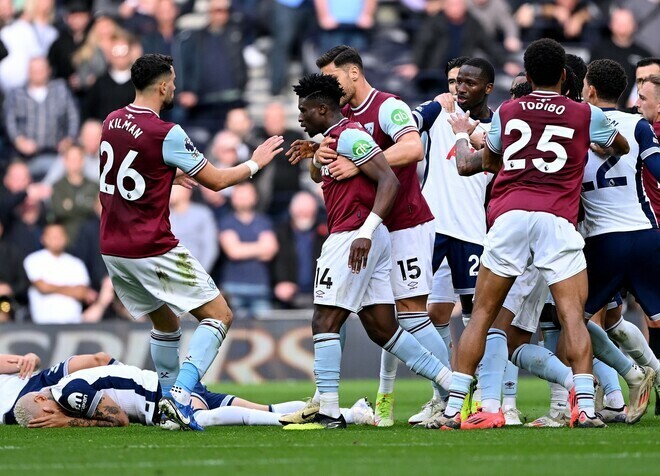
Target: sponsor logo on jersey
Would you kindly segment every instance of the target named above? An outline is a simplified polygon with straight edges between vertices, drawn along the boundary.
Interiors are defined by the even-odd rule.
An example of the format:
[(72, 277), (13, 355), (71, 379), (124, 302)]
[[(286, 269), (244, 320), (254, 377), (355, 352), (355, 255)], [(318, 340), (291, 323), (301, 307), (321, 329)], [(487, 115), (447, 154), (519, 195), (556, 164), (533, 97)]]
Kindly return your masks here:
[(354, 143), (352, 150), (353, 154), (355, 158), (361, 158), (368, 154), (373, 148), (373, 144), (372, 144), (365, 140), (359, 140)]
[(82, 412), (86, 409), (88, 397), (84, 394), (76, 392), (68, 396), (67, 401), (72, 409)]
[(402, 125), (408, 124), (410, 121), (410, 117), (407, 113), (407, 112), (402, 109), (397, 109), (392, 112), (391, 116), (391, 120), (397, 125), (401, 126)]

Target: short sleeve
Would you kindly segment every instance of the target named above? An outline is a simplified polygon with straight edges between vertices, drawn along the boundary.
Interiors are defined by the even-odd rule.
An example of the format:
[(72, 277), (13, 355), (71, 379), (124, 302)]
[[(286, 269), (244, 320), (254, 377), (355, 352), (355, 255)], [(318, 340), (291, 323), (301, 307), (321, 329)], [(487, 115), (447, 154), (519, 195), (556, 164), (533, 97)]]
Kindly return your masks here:
[(355, 129), (346, 129), (341, 133), (337, 142), (337, 153), (352, 160), (356, 166), (362, 165), (382, 151), (381, 150), (370, 135), (366, 131)]
[(637, 124), (635, 130), (635, 138), (639, 145), (639, 152), (641, 160), (645, 160), (650, 157), (660, 155), (660, 148), (658, 139), (650, 123), (644, 119), (640, 119)]
[(427, 101), (416, 107), (412, 112), (413, 118), (420, 133), (423, 132), (428, 132), (433, 125), (442, 110), (442, 106), (436, 101)]
[(379, 111), (379, 123), (382, 130), (396, 142), (400, 137), (409, 132), (413, 131), (417, 132), (418, 130), (413, 118), (410, 108), (401, 100), (391, 97), (384, 101), (381, 105)]
[(500, 112), (499, 108), (493, 115), (490, 129), (486, 138), (486, 143), (489, 149), (493, 152), (497, 154), (502, 154), (501, 124), (500, 117)]
[(23, 265), (27, 276), (30, 282), (34, 282), (40, 280), (42, 277), (42, 271), (44, 270), (44, 266), (40, 266), (37, 254), (33, 253), (25, 258)]
[(611, 146), (617, 134), (617, 130), (601, 109), (590, 104), (589, 105), (591, 112), (591, 116), (589, 132), (591, 141), (605, 148)]
[(85, 380), (78, 378), (76, 379), (65, 379), (51, 388), (52, 395), (55, 399), (64, 409), (73, 414), (81, 417), (92, 418), (104, 393), (95, 389)]
[(72, 256), (73, 264), (77, 271), (76, 276), (81, 281), (77, 284), (88, 286), (90, 285), (90, 279), (89, 274), (85, 266), (83, 261), (77, 258), (73, 257)]
[(208, 162), (204, 155), (197, 150), (193, 143), (179, 125), (175, 125), (168, 133), (163, 143), (163, 149), (162, 151), (164, 162), (171, 167), (177, 167), (187, 174), (193, 176), (199, 172)]

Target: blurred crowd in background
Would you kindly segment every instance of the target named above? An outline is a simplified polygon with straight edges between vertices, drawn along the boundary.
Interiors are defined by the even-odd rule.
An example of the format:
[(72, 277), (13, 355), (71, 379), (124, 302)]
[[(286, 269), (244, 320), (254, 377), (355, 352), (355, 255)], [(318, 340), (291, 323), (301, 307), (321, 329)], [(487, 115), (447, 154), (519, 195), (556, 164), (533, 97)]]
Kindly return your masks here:
[[(290, 87), (300, 74), (316, 70), (316, 57), (337, 44), (350, 44), (363, 54), (366, 76), (374, 87), (398, 94), (413, 107), (446, 90), (445, 64), (457, 56), (481, 56), (491, 60), (498, 72), (492, 107), (507, 97), (511, 78), (520, 72), (524, 45), (540, 37), (553, 37), (587, 61), (606, 57), (616, 60), (629, 71), (629, 87), (621, 99), (621, 108), (635, 103), (634, 66), (641, 57), (660, 56), (660, 3), (656, 0), (587, 1), (439, 0), (0, 0), (0, 178), (0, 322), (77, 323), (129, 317), (116, 299), (99, 253), (98, 153), (102, 122), (108, 113), (130, 103), (135, 96), (129, 73), (132, 62), (144, 52), (173, 55), (176, 72), (176, 105), (162, 117), (181, 124), (197, 146), (217, 167), (230, 167), (248, 159), (260, 142), (274, 134), (285, 136), (285, 146), (304, 136), (296, 126), (296, 102)], [(311, 307), (315, 262), (327, 231), (318, 187), (308, 178), (307, 165), (290, 166), (283, 154), (251, 181), (217, 193), (174, 187), (170, 203), (173, 232), (211, 274), (230, 302), (237, 318), (251, 318), (274, 308), (295, 309)]]

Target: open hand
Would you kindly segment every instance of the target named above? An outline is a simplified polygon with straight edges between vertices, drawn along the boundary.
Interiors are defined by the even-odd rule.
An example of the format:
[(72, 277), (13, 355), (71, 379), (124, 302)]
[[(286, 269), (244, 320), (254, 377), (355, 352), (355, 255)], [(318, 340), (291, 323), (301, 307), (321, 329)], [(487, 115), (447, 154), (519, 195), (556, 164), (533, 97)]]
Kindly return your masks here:
[(334, 179), (338, 181), (347, 179), (353, 177), (359, 173), (359, 168), (350, 160), (341, 155), (337, 155), (336, 159), (328, 165), (328, 170), (331, 174)]
[(453, 130), (454, 134), (462, 133), (466, 133), (469, 135), (471, 135), (479, 124), (479, 121), (471, 122), (468, 113), (452, 113), (448, 119), (448, 123), (449, 122)]
[(274, 157), (283, 152), (283, 148), (281, 146), (284, 140), (282, 136), (272, 136), (265, 141), (259, 146), (256, 149), (252, 155), (251, 159), (258, 164), (259, 168), (261, 169), (273, 160)]
[(320, 145), (312, 141), (302, 140), (298, 140), (294, 141), (289, 149), (285, 154), (285, 156), (289, 157), (289, 161), (292, 165), (296, 165), (302, 160), (308, 158), (312, 158)]

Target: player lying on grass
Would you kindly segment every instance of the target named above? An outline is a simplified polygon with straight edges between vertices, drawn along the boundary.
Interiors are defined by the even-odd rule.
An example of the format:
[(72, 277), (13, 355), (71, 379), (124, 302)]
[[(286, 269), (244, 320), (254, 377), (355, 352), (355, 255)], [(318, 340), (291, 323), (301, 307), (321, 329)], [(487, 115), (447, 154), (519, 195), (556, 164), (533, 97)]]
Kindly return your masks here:
[(40, 358), (34, 354), (16, 355), (0, 354), (0, 424), (16, 424), (13, 411), (15, 403), (24, 395), (30, 392), (38, 391), (44, 388), (55, 384), (68, 374), (79, 370), (93, 367), (109, 365), (115, 362), (109, 355), (99, 351), (99, 353), (73, 356), (47, 369), (35, 373), (40, 364)]
[[(156, 372), (131, 366), (120, 365), (100, 367), (78, 371), (63, 378), (53, 386), (25, 394), (15, 403), (14, 412), (18, 424), (32, 428), (77, 427), (99, 426), (103, 427), (126, 426), (130, 423), (149, 425), (161, 424), (165, 429), (178, 430), (180, 425), (171, 420), (162, 420), (157, 405), (162, 393)], [(278, 421), (282, 414), (300, 409), (306, 404), (302, 400), (270, 405), (261, 405), (229, 395), (210, 392), (200, 383), (194, 390), (192, 402), (196, 418), (202, 426), (233, 425), (281, 425)], [(352, 408), (341, 410), (348, 423), (363, 424), (373, 424), (373, 411), (365, 399), (360, 399)]]

